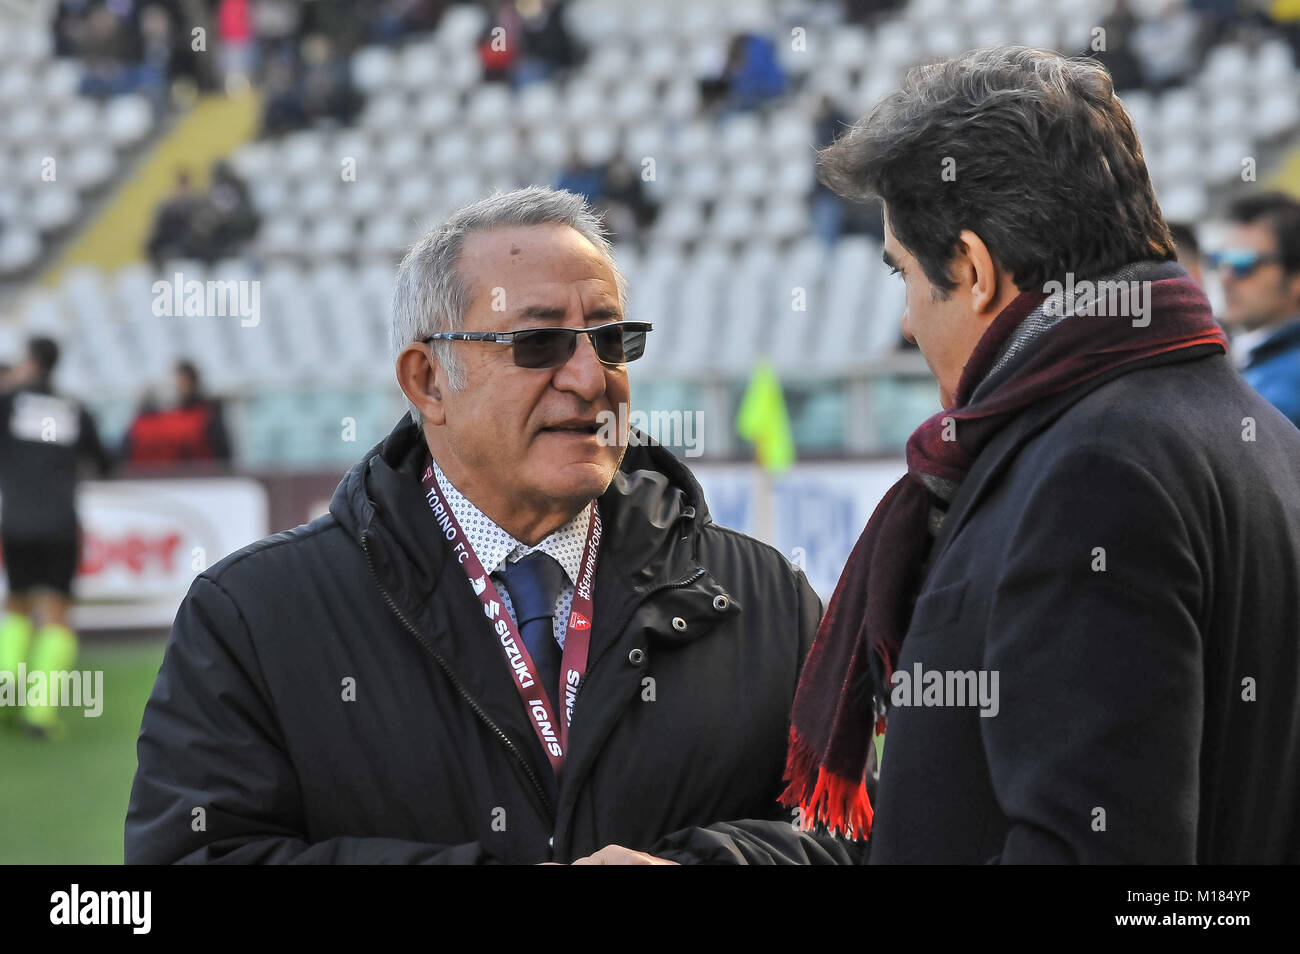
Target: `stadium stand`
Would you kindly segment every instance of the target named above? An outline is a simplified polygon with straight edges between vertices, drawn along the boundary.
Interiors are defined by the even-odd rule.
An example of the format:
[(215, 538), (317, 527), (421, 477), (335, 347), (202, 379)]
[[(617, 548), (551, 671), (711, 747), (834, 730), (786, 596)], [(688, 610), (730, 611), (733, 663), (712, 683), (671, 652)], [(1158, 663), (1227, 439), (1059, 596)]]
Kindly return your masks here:
[[(728, 422), (755, 359), (770, 356), (790, 389), (801, 449), (817, 455), (893, 451), (938, 404), (924, 366), (897, 334), (903, 287), (879, 270), (879, 225), (860, 215), (830, 249), (812, 230), (814, 115), (823, 96), (847, 117), (859, 116), (914, 64), (998, 41), (1119, 57), (1096, 32), (1118, 13), (1110, 0), (915, 0), (858, 22), (839, 4), (808, 0), (701, 3), (678, 0), (634, 7), (605, 0), (574, 0), (555, 29), (586, 54), (560, 64), (500, 63), (489, 52), (495, 15), (473, 2), (447, 5), (434, 27), (362, 44), (347, 55), (346, 81), (360, 107), (240, 145), (229, 158), (262, 224), (244, 251), (212, 262), (173, 259), (156, 270), (142, 261), (106, 272), (90, 262), (65, 268), (52, 288), (24, 284), (10, 295), (11, 335), (45, 332), (82, 342), (63, 367), (64, 387), (93, 404), (110, 435), (124, 430), (144, 379), (161, 377), (179, 357), (197, 361), (212, 391), (230, 400), (238, 461), (246, 467), (346, 463), (357, 452), (337, 439), (341, 420), (353, 419), (363, 442), (383, 435), (404, 406), (393, 385), (385, 335), (393, 268), (404, 247), (458, 204), (495, 189), (562, 180), (585, 183), (603, 200), (615, 165), (636, 170), (632, 197), (607, 199), (632, 297), (630, 315), (655, 322), (654, 343), (633, 373), (640, 401), (693, 400), (724, 411), (706, 446), (724, 455), (737, 449)], [(1240, 184), (1244, 157), (1270, 157), (1300, 132), (1300, 80), (1289, 35), (1267, 21), (1222, 31), (1197, 20), (1183, 62), (1171, 52), (1158, 75), (1139, 76), (1121, 93), (1138, 129), (1163, 209), (1170, 220), (1201, 221)], [(0, 273), (28, 275), (62, 230), (87, 213), (85, 195), (120, 180), (125, 152), (156, 129), (148, 104), (138, 93), (97, 102), (77, 93), (75, 64), (50, 57), (48, 27), (8, 34), (0, 70), (0, 99), (15, 112), (0, 132), (0, 161), (29, 170), (48, 139), (74, 145), (67, 191), (0, 185)], [(259, 282), (259, 319), (157, 317), (155, 280)], [(1143, 0), (1126, 7), (1139, 24), (1169, 15), (1167, 3)], [(617, 219), (619, 201), (637, 208)]]
[(93, 201), (123, 175), (134, 149), (147, 138), (158, 122), (149, 99), (138, 91), (98, 97), (82, 93), (83, 66), (73, 58), (55, 56), (53, 33), (47, 22), (6, 22), (0, 33), (0, 110), (6, 118), (0, 125), (0, 279), (15, 280), (29, 275), (51, 251), (57, 241), (87, 213)]

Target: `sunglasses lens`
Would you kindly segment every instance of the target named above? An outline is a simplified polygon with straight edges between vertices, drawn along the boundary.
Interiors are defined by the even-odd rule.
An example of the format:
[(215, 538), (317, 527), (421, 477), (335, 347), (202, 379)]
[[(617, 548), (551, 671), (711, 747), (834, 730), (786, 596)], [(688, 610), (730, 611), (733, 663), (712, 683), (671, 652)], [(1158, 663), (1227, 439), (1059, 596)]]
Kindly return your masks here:
[(635, 328), (621, 327), (597, 332), (592, 336), (599, 361), (609, 364), (621, 364), (635, 360), (643, 355), (645, 344), (646, 332)]
[(622, 343), (625, 361), (632, 361), (641, 357), (644, 353), (646, 342), (646, 330), (629, 329), (624, 331)]
[[(516, 332), (513, 339), (513, 356), (515, 364), (520, 367), (534, 369), (552, 368), (564, 364), (572, 357), (576, 350), (577, 331), (559, 328)], [(604, 364), (619, 365), (637, 359), (644, 353), (646, 332), (641, 325), (629, 327), (614, 327), (594, 331), (590, 336), (598, 359)]]
[(523, 368), (537, 369), (554, 367), (564, 363), (574, 352), (577, 338), (573, 333), (562, 329), (541, 329), (533, 331), (524, 331), (515, 334), (513, 341), (513, 356), (516, 365)]
[(624, 334), (623, 329), (619, 328), (600, 330), (591, 336), (599, 360), (608, 364), (620, 364), (625, 361)]
[(1207, 258), (1214, 268), (1227, 268), (1235, 278), (1248, 278), (1264, 261), (1264, 257), (1256, 252), (1241, 250), (1234, 250), (1210, 254)]

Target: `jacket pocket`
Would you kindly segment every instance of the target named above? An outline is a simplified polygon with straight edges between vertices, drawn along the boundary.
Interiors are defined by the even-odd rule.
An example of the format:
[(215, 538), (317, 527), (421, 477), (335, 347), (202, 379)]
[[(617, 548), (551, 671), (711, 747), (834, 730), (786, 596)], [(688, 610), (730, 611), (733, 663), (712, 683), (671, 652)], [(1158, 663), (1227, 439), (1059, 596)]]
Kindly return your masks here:
[(967, 578), (956, 582), (921, 594), (915, 605), (907, 633), (908, 638), (926, 632), (940, 628), (960, 618), (967, 587)]

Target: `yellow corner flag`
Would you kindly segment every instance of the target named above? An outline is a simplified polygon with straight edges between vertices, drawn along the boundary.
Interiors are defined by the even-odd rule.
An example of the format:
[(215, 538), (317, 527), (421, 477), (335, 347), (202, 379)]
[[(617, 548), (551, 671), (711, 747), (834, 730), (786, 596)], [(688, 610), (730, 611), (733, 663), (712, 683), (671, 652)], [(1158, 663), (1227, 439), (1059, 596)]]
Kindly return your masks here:
[(780, 383), (771, 365), (764, 361), (755, 367), (741, 402), (736, 422), (737, 433), (743, 438), (755, 444), (758, 462), (770, 472), (780, 472), (790, 467), (795, 458), (795, 450), (785, 402)]

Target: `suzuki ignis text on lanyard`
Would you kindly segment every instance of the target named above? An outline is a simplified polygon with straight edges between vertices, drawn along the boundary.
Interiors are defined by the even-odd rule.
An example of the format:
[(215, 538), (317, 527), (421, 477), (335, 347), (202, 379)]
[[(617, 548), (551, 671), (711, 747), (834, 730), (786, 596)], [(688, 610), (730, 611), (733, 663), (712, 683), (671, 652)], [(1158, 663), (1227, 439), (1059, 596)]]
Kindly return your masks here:
[(499, 592), (479, 560), (440, 490), (431, 461), (422, 478), (427, 500), (438, 524), (454, 555), (467, 574), (468, 580), (496, 634), (516, 681), (516, 687), (558, 779), (565, 760), (574, 701), (587, 667), (593, 611), (592, 589), (601, 530), (599, 509), (593, 502), (588, 530), (568, 621), (561, 668), (561, 681), (565, 695), (562, 721), (555, 718), (556, 708), (537, 676), (538, 671), (515, 624), (503, 607)]

